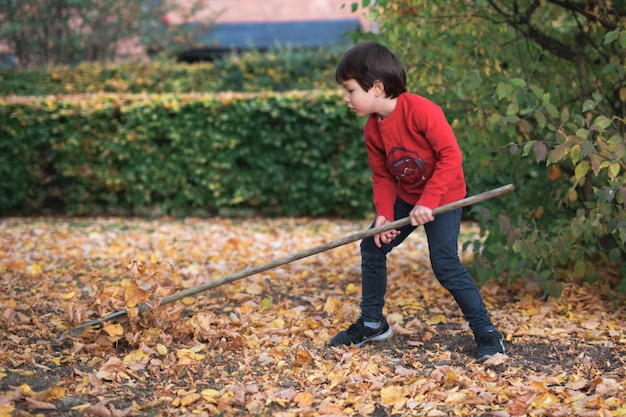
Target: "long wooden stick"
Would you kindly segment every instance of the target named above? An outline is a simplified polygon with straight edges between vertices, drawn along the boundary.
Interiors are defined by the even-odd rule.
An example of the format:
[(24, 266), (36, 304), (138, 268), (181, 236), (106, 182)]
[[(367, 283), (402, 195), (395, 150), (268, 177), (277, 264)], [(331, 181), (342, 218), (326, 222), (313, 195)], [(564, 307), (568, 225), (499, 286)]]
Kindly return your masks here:
[[(409, 225), (411, 220), (407, 217), (386, 224), (382, 226), (366, 230), (323, 244), (307, 249), (285, 257), (274, 260), (264, 264), (248, 268), (213, 281), (202, 284), (170, 295), (162, 299), (159, 306), (173, 302), (244, 278), (323, 252), (390, 230)], [(458, 209), (509, 193), (515, 188), (512, 184), (504, 186), (488, 191), (448, 204), (439, 207), (433, 210), (433, 215), (437, 215)], [(118, 317), (125, 316), (128, 312), (127, 308), (97, 319), (86, 322), (74, 328), (70, 333), (75, 336), (79, 336), (86, 327), (102, 323)], [(148, 304), (142, 304), (138, 309), (139, 314), (152, 309)]]

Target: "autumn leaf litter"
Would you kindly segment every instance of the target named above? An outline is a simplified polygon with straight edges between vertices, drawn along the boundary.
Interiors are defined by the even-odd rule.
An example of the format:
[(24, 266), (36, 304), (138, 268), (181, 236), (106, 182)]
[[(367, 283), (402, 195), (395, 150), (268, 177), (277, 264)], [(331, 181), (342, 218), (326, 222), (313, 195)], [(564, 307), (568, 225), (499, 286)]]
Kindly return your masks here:
[[(360, 348), (329, 348), (329, 338), (357, 318), (360, 293), (358, 243), (353, 243), (159, 307), (164, 296), (361, 231), (366, 222), (322, 219), (164, 219), (146, 220), (115, 218), (5, 218), (0, 221), (0, 270), (2, 274), (0, 332), (0, 416), (61, 415), (125, 416), (212, 415), (340, 416), (344, 415), (491, 416), (626, 416), (624, 357), (626, 334), (624, 302), (607, 298), (609, 283), (565, 283), (562, 297), (542, 301), (536, 288), (529, 284), (489, 283), (481, 288), (493, 318), (506, 338), (507, 355), (496, 355), (483, 365), (476, 362), (472, 335), (450, 296), (438, 285), (430, 270), (424, 234), (419, 230), (402, 246), (390, 254), (387, 316), (395, 329), (392, 339)], [(89, 328), (78, 338), (67, 334), (75, 325), (128, 307), (128, 318)], [(137, 307), (145, 302), (155, 309), (137, 315)], [(474, 226), (463, 225), (464, 238), (473, 237)]]

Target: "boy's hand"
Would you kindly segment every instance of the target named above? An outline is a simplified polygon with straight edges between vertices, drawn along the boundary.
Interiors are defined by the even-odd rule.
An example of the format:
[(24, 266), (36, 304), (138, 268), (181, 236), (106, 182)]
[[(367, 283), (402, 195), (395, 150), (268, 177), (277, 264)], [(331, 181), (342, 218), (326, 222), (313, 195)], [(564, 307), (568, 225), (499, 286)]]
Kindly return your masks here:
[[(388, 244), (401, 233), (397, 230), (393, 229), (388, 231), (374, 235), (374, 241), (377, 247), (381, 247), (383, 243)], [(382, 216), (377, 216), (375, 223), (375, 227), (379, 227), (385, 224), (390, 222), (386, 217)]]
[(412, 226), (419, 226), (434, 220), (434, 216), (432, 214), (432, 209), (425, 206), (420, 205), (416, 205), (411, 211), (409, 215), (410, 221)]

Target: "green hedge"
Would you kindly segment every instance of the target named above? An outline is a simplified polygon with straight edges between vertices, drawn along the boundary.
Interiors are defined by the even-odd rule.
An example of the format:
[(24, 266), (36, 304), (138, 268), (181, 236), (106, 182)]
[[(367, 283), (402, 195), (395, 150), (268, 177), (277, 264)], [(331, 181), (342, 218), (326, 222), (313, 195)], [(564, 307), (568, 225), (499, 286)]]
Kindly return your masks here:
[(0, 70), (0, 96), (19, 95), (36, 95), (79, 94), (109, 92), (114, 93), (217, 93), (227, 91), (249, 92), (324, 89), (335, 89), (334, 70), (343, 52), (335, 48), (308, 50), (277, 49), (266, 53), (252, 51), (231, 55), (214, 63), (208, 62), (189, 64), (158, 60), (142, 63), (110, 64), (84, 63), (74, 67), (62, 66), (30, 69), (22, 71)]
[(28, 214), (51, 211), (73, 214), (147, 214), (194, 215), (257, 213), (267, 215), (338, 215), (346, 217), (361, 216), (371, 212), (371, 181), (361, 134), (362, 121), (349, 114), (336, 91), (320, 92), (289, 92), (281, 94), (159, 95), (92, 95), (4, 98), (0, 100), (0, 214)]

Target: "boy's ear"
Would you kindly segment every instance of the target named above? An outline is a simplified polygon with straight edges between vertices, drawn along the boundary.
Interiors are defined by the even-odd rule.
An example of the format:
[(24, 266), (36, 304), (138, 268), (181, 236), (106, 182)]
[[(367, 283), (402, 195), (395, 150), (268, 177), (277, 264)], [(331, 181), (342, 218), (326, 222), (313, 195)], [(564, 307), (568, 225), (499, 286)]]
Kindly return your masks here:
[(372, 87), (374, 90), (377, 96), (380, 95), (384, 95), (385, 93), (384, 83), (379, 80), (375, 80)]

